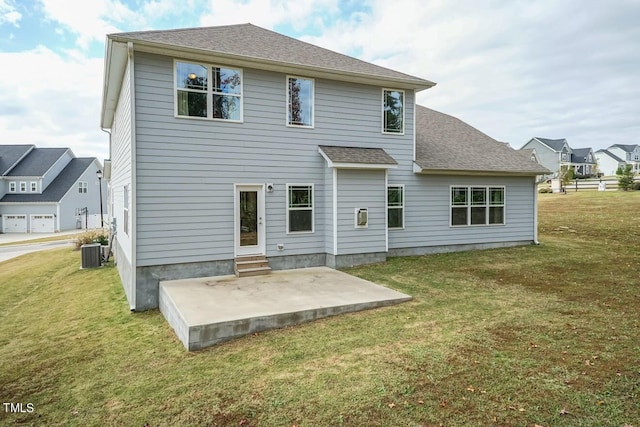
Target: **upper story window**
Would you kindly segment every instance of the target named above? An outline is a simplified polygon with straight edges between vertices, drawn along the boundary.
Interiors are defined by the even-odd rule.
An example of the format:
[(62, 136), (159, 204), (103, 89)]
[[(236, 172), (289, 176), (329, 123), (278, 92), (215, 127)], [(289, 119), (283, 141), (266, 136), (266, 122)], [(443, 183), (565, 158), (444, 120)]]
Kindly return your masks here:
[(382, 129), (383, 133), (404, 134), (404, 105), (405, 91), (399, 90), (383, 89), (383, 124)]
[(33, 181), (31, 182), (30, 183), (30, 191), (33, 192), (37, 192), (37, 182)]
[(26, 192), (27, 190), (27, 183), (25, 182), (20, 182), (20, 192)]
[(456, 186), (451, 188), (451, 205), (450, 226), (485, 225), (501, 225), (505, 223), (505, 187), (476, 187)]
[(15, 182), (10, 182), (9, 185), (9, 192), (16, 192), (17, 190), (17, 183)]
[(238, 69), (175, 61), (176, 115), (182, 117), (197, 117), (238, 122), (242, 121), (242, 71)]
[(79, 181), (78, 184), (78, 189), (79, 193), (83, 193), (83, 194), (88, 192), (88, 182), (83, 181)]
[(287, 76), (287, 126), (314, 127), (314, 80), (312, 79), (291, 76)]

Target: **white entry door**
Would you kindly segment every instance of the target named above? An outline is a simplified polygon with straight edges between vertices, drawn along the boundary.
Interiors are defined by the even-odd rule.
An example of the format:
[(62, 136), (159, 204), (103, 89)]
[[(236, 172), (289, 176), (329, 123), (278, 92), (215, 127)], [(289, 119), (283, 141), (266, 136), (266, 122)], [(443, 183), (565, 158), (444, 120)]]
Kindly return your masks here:
[(39, 214), (30, 216), (31, 230), (32, 233), (36, 233), (40, 232), (45, 233), (50, 233), (54, 232), (55, 226), (54, 214)]
[(3, 215), (3, 219), (2, 223), (3, 233), (27, 233), (27, 216), (22, 214), (11, 214), (9, 215)]
[(265, 226), (264, 215), (265, 211), (264, 204), (264, 185), (245, 185), (235, 184), (235, 250), (236, 256), (261, 255), (265, 255)]

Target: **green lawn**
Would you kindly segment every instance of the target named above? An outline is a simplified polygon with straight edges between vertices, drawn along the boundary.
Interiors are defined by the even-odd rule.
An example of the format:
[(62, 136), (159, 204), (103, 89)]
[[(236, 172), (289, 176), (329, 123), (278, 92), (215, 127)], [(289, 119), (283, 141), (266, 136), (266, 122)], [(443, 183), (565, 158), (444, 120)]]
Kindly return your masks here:
[(63, 249), (25, 256), (0, 264), (0, 398), (3, 402), (32, 403), (36, 411), (17, 415), (0, 411), (1, 425), (156, 426), (490, 426), (640, 426), (640, 192), (580, 192), (540, 196), (540, 246), (390, 259), (387, 263), (350, 269), (350, 273), (413, 295), (414, 301), (397, 306), (331, 318), (304, 325), (250, 336), (194, 353), (186, 352), (158, 311), (131, 314), (114, 267), (79, 271), (80, 252)]

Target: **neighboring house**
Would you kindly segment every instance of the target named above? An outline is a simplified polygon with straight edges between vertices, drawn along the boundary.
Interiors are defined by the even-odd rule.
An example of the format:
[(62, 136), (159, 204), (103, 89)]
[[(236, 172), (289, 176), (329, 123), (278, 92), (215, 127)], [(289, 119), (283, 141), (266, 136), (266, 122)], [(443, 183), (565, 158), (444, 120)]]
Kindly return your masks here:
[(597, 174), (597, 166), (596, 159), (591, 148), (576, 148), (572, 149), (571, 158), (571, 166), (574, 168), (575, 176), (581, 178), (591, 177)]
[(520, 149), (534, 149), (536, 154), (539, 164), (551, 171), (553, 176), (560, 176), (560, 171), (562, 166), (570, 164), (572, 151), (566, 139), (550, 139), (538, 137), (534, 137)]
[[(96, 158), (76, 158), (69, 148), (38, 148), (34, 145), (0, 145), (0, 229), (3, 233), (18, 232), (54, 232), (78, 228), (85, 225), (85, 221), (88, 215), (100, 214), (100, 199), (98, 181), (96, 172), (102, 168)], [(85, 216), (78, 216), (78, 209), (88, 208)], [(103, 183), (103, 203), (106, 203), (106, 183)]]
[(561, 170), (568, 168), (573, 168), (576, 177), (590, 177), (596, 174), (596, 162), (591, 148), (586, 148), (572, 149), (569, 145), (566, 139), (550, 139), (538, 137), (534, 137), (519, 150), (535, 149), (538, 162), (543, 166), (553, 172), (552, 177), (556, 177), (561, 175)]
[(640, 145), (631, 145), (615, 144), (606, 149), (611, 153), (622, 159), (628, 164), (632, 165), (632, 171), (635, 173), (640, 173)]
[(594, 155), (596, 159), (598, 164), (598, 168), (601, 173), (605, 175), (610, 176), (616, 175), (616, 171), (620, 168), (622, 168), (626, 165), (626, 161), (622, 159), (608, 150), (602, 149), (595, 152)]
[[(538, 157), (534, 148), (529, 148), (531, 149), (524, 149), (516, 150), (516, 152), (520, 154), (525, 158), (536, 163), (540, 164)], [(537, 177), (538, 182), (539, 181), (543, 181), (545, 176), (541, 175)]]
[(335, 268), (384, 260), (390, 256), (528, 244), (537, 240), (536, 176), (551, 172), (454, 117), (416, 105), (416, 93), (435, 85), (429, 81), (365, 62), (248, 24), (231, 26), (112, 34), (107, 36), (101, 126), (110, 130), (111, 177), (109, 206), (116, 227), (115, 260), (132, 311), (157, 307), (159, 280), (232, 274), (243, 256), (265, 256), (272, 270), (326, 265)]

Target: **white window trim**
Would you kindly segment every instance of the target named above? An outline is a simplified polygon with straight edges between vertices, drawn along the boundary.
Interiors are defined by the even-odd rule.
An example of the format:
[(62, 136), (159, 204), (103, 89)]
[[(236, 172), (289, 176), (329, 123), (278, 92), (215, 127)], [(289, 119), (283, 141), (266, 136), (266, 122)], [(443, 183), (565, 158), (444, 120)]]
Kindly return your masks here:
[(78, 190), (79, 194), (87, 194), (88, 192), (88, 182), (86, 181), (78, 181)]
[[(313, 183), (286, 183), (285, 186), (286, 193), (285, 202), (286, 213), (285, 224), (285, 231), (287, 235), (311, 234), (315, 234), (315, 189)], [(308, 210), (308, 208), (289, 208), (289, 188), (294, 186), (303, 187), (311, 187), (311, 200), (312, 224), (311, 231), (289, 231), (289, 210)]]
[[(482, 227), (502, 227), (507, 225), (507, 205), (506, 200), (507, 198), (506, 185), (491, 185), (483, 184), (481, 185), (470, 184), (466, 185), (450, 185), (449, 190), (449, 228)], [(467, 207), (467, 225), (452, 225), (452, 208), (455, 208)], [(480, 207), (485, 207), (486, 211), (485, 216), (485, 224), (470, 224), (471, 220), (471, 206)], [(467, 192), (467, 205), (453, 205), (452, 194), (452, 188), (466, 188)], [(485, 204), (481, 205), (471, 205), (471, 188), (484, 188), (486, 193)], [(503, 207), (503, 223), (489, 224), (489, 207)], [(488, 192), (490, 188), (501, 188), (503, 191), (503, 204), (497, 205), (493, 205), (489, 204), (490, 196)]]
[[(389, 88), (382, 88), (381, 95), (381, 133), (387, 135), (396, 135), (401, 136), (405, 135), (406, 113), (406, 92), (405, 90)], [(400, 92), (403, 94), (402, 119), (402, 132), (391, 132), (385, 130), (385, 116), (384, 112), (385, 98), (385, 91), (389, 91)]]
[[(315, 105), (315, 92), (316, 86), (315, 79), (313, 78), (295, 75), (286, 75), (285, 82), (286, 97), (285, 112), (285, 123), (286, 127), (294, 128), (311, 129), (315, 128), (315, 114), (316, 110)], [(310, 80), (312, 83), (311, 104), (311, 126), (291, 124), (289, 124), (289, 79), (291, 78)]]
[(27, 182), (21, 180), (19, 188), (19, 192), (23, 193), (26, 192), (27, 192)]
[(17, 182), (15, 181), (11, 181), (9, 184), (9, 192), (15, 193), (16, 191), (17, 193)]
[[(244, 123), (244, 76), (242, 68), (228, 65), (212, 64), (208, 63), (174, 59), (173, 64), (173, 81), (174, 113), (174, 117), (178, 119), (188, 119), (210, 121), (216, 121), (232, 123)], [(183, 88), (178, 88), (176, 83), (177, 77), (177, 63), (183, 63), (202, 66), (207, 68), (207, 76), (208, 82), (213, 82), (212, 71), (212, 67), (233, 69), (239, 71), (241, 82), (241, 90), (239, 95), (235, 94), (223, 94), (226, 96), (235, 96), (240, 98), (240, 120), (235, 120), (209, 117), (209, 114), (213, 112), (213, 101), (212, 97), (214, 94), (212, 84), (209, 84), (206, 91), (207, 97), (207, 117), (187, 116), (178, 114), (178, 99), (177, 94), (178, 90), (186, 90)], [(192, 91), (196, 92), (203, 93), (198, 91)]]
[[(401, 230), (405, 228), (405, 184), (387, 184), (387, 216), (389, 209), (402, 209), (402, 227), (388, 227), (388, 218), (387, 221), (387, 228), (390, 230)], [(393, 187), (394, 188), (401, 188), (402, 198), (402, 202), (401, 206), (389, 206), (388, 195), (388, 190)]]
[(30, 191), (33, 192), (37, 192), (38, 190), (37, 182), (35, 181), (31, 181), (30, 184)]

